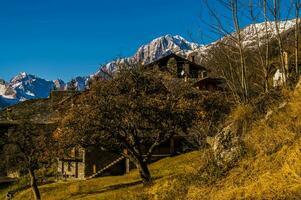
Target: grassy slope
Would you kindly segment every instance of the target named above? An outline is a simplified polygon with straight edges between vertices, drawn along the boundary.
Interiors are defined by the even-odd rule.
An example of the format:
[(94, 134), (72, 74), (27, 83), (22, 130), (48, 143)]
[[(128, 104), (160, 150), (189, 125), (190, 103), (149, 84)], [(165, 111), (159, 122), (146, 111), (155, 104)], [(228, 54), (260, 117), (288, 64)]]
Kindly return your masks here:
[[(129, 199), (127, 198), (136, 199), (134, 198), (141, 199), (140, 193), (145, 192), (145, 188), (143, 188), (136, 170), (132, 170), (130, 174), (123, 176), (106, 177), (82, 181), (66, 182), (51, 184), (43, 186), (41, 188), (42, 199), (46, 200), (73, 199), (122, 199)], [(193, 152), (186, 154), (171, 158), (164, 159), (155, 163), (150, 166), (151, 171), (156, 183), (160, 182), (167, 178), (195, 171), (200, 161), (202, 152)], [(15, 199), (17, 200), (32, 199), (32, 195), (30, 190), (25, 190), (27, 191), (20, 192)]]
[[(222, 175), (213, 165), (210, 165), (212, 159), (210, 152), (206, 150), (186, 154), (171, 158), (164, 159), (151, 165), (151, 171), (155, 180), (151, 186), (146, 187), (142, 187), (137, 171), (133, 171), (129, 174), (125, 176), (115, 177), (107, 177), (90, 180), (65, 183), (58, 183), (40, 187), (44, 199), (108, 199), (112, 200), (133, 199), (154, 199), (160, 200), (183, 199), (201, 200), (206, 199), (216, 199), (220, 200), (227, 199), (301, 199), (301, 99), (301, 92), (297, 91), (289, 97), (288, 103), (283, 109), (275, 111), (268, 120), (259, 119), (252, 123), (252, 128), (243, 137), (246, 149), (246, 154), (242, 159), (235, 167)], [(31, 191), (23, 191), (18, 195), (16, 199), (31, 199)], [(200, 174), (202, 168), (207, 169)]]
[(246, 156), (231, 170), (218, 179), (213, 185), (191, 185), (188, 190), (187, 199), (301, 199), (301, 108), (301, 93), (300, 89), (290, 95), (288, 103), (284, 108), (275, 111), (268, 120), (260, 119), (253, 123), (251, 130), (243, 137), (246, 148)]

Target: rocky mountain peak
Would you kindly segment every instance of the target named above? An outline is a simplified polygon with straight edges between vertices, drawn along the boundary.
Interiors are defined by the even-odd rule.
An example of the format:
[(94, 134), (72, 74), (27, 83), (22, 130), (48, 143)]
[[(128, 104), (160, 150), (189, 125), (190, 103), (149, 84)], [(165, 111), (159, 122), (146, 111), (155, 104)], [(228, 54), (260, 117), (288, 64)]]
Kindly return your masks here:
[[(151, 41), (150, 43), (142, 45), (132, 57), (124, 58), (119, 59), (111, 62), (103, 66), (103, 70), (108, 72), (112, 72), (116, 71), (118, 65), (127, 64), (135, 64), (140, 63), (147, 64), (156, 60), (163, 56), (172, 52), (186, 56), (192, 52), (205, 47), (196, 43), (190, 42), (186, 40), (182, 37), (178, 35), (173, 36), (169, 34), (159, 37)], [(102, 73), (99, 70), (96, 74)]]
[[(75, 78), (76, 86), (78, 90), (85, 90), (90, 79), (97, 75), (111, 78), (116, 70), (118, 65), (127, 64), (135, 64), (140, 63), (147, 64), (156, 60), (169, 53), (175, 53), (184, 57), (188, 57), (192, 53), (197, 55), (201, 62), (202, 58), (210, 56), (209, 52), (211, 48), (219, 44), (220, 42), (225, 43), (229, 43), (229, 36), (225, 36), (217, 41), (207, 45), (206, 46), (191, 42), (178, 35), (172, 35), (168, 34), (157, 38), (141, 46), (133, 56), (125, 58), (121, 58), (106, 64), (94, 74), (89, 76)], [(25, 72), (21, 72), (9, 82), (5, 83), (0, 81), (0, 96), (2, 101), (9, 101), (9, 105), (17, 103), (28, 99), (39, 98), (47, 98), (51, 90), (56, 89), (63, 90), (67, 89), (70, 82), (66, 83), (62, 80), (58, 79), (53, 81), (49, 81), (27, 73)], [(258, 37), (260, 38), (265, 37), (266, 33), (265, 28), (265, 23), (252, 24), (242, 29), (241, 31), (245, 47), (252, 48), (256, 43)], [(295, 19), (279, 23), (280, 32), (283, 33), (293, 28), (295, 24)], [(275, 22), (268, 22), (268, 30), (270, 38), (274, 37), (276, 33), (275, 30)]]

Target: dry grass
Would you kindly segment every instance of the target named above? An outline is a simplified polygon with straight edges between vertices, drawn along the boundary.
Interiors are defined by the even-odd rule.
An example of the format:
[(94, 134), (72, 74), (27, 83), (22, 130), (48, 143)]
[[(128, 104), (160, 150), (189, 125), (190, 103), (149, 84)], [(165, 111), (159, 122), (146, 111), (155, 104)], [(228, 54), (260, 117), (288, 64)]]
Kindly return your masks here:
[[(187, 154), (161, 160), (151, 165), (150, 169), (154, 179), (154, 186), (144, 187), (142, 185), (137, 171), (133, 170), (130, 174), (123, 176), (106, 177), (82, 181), (64, 182), (46, 185), (40, 187), (43, 200), (79, 199), (109, 199), (113, 200), (126, 199), (144, 199), (144, 196), (147, 200), (151, 194), (148, 193), (149, 188), (155, 187), (156, 184), (163, 182), (167, 179), (182, 174), (196, 172), (202, 157), (202, 152), (195, 151)], [(33, 198), (31, 190), (26, 190), (21, 192), (16, 196), (16, 200), (32, 199)]]
[[(158, 200), (189, 199), (194, 200), (215, 199), (219, 200), (238, 199), (301, 199), (301, 95), (298, 91), (291, 95), (287, 106), (281, 109), (276, 109), (268, 120), (260, 119), (253, 121), (251, 127), (242, 137), (246, 147), (246, 155), (236, 166), (229, 171), (219, 176), (213, 177), (217, 173), (213, 165), (210, 165), (211, 160), (210, 151), (205, 150), (186, 154), (171, 158), (167, 158), (151, 165), (151, 171), (155, 180), (152, 185), (147, 187), (143, 187), (136, 170), (125, 176), (115, 177), (105, 177), (92, 180), (53, 184), (41, 187), (41, 191), (43, 199), (48, 200), (71, 199), (79, 199), (90, 200), (95, 199), (126, 200), (131, 199), (136, 200), (151, 199)], [(247, 106), (243, 106), (236, 109), (232, 114), (233, 120), (243, 120), (252, 113), (253, 108)], [(32, 198), (31, 192), (27, 190), (19, 194), (16, 199), (20, 200)], [(207, 169), (202, 173), (200, 173), (200, 169)], [(209, 172), (205, 176), (204, 172)]]
[(254, 122), (252, 128), (244, 136), (244, 140), (247, 150), (247, 156), (240, 162), (222, 178), (210, 186), (195, 185), (190, 187), (186, 198), (189, 199), (276, 199), (301, 199), (301, 141), (300, 137), (301, 125), (301, 93), (295, 92), (291, 97), (288, 104), (283, 108), (274, 112), (268, 121), (261, 119)]

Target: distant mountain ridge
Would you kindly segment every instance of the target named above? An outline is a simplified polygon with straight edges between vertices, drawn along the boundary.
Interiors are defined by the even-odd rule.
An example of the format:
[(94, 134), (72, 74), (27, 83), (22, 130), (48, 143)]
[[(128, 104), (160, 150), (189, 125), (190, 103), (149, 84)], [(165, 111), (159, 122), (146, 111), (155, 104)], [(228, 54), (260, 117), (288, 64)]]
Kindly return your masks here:
[[(26, 100), (34, 99), (47, 98), (52, 90), (66, 90), (71, 82), (67, 83), (59, 79), (51, 81), (23, 72), (22, 72), (13, 78), (8, 82), (0, 81), (0, 108), (2, 108), (22, 102)], [(77, 77), (73, 80), (77, 81), (74, 83), (78, 90), (85, 90), (89, 77)]]
[[(201, 63), (201, 58), (207, 56), (211, 48), (221, 43), (226, 43), (231, 42), (228, 35), (208, 45), (202, 45), (185, 40), (184, 38), (178, 35), (173, 36), (168, 34), (153, 40), (149, 43), (141, 46), (132, 57), (118, 59), (108, 63), (100, 68), (97, 72), (89, 76), (79, 77), (81, 76), (75, 78), (75, 82), (78, 90), (85, 90), (87, 87), (90, 79), (97, 75), (108, 76), (106, 75), (115, 73), (119, 65), (126, 64), (135, 64), (139, 63), (146, 64), (150, 63), (172, 52), (187, 58), (192, 53), (197, 55)], [(59, 79), (51, 81), (23, 72), (18, 75), (5, 84), (0, 78), (0, 108), (15, 104), (30, 99), (43, 98), (47, 98), (51, 90), (55, 89), (58, 90), (66, 90), (70, 82), (66, 83), (62, 80)], [(265, 23), (259, 23), (257, 24), (252, 24), (241, 30), (242, 37), (244, 41), (243, 43), (246, 48), (250, 48), (254, 47), (257, 37), (261, 38), (265, 36)], [(280, 32), (282, 33), (293, 28), (295, 24), (295, 20), (291, 20), (284, 22), (280, 22)], [(270, 38), (275, 37), (275, 22), (268, 22), (268, 30)]]
[[(178, 35), (173, 36), (169, 34), (164, 36), (157, 38), (153, 40), (149, 43), (141, 46), (137, 51), (132, 57), (125, 58), (121, 58), (106, 64), (102, 69), (102, 70), (113, 73), (116, 71), (118, 65), (127, 64), (136, 64), (138, 63), (147, 64), (152, 62), (171, 52), (179, 54), (185, 57), (191, 53), (195, 51), (201, 51), (206, 48), (206, 46), (191, 42), (188, 41), (182, 37)], [(96, 74), (102, 73), (99, 70)]]
[[(114, 73), (117, 69), (117, 65), (128, 64), (135, 64), (139, 63), (146, 64), (150, 63), (171, 52), (175, 53), (184, 57), (188, 57), (193, 52), (198, 58), (200, 63), (204, 57), (207, 56), (211, 48), (221, 43), (228, 43), (232, 41), (229, 36), (223, 37), (212, 43), (207, 45), (203, 45), (191, 42), (178, 35), (173, 36), (169, 34), (164, 36), (157, 38), (153, 40), (149, 43), (141, 46), (137, 51), (132, 57), (125, 58), (121, 58), (114, 61), (108, 63), (102, 67), (102, 70), (100, 70), (95, 74), (101, 74), (103, 70), (107, 72)], [(251, 24), (247, 26), (241, 30), (241, 35), (243, 40), (243, 44), (245, 48), (252, 48), (256, 46), (256, 42), (258, 38), (263, 39), (266, 34), (265, 26), (265, 22), (260, 22), (262, 23)], [(279, 30), (281, 34), (295, 27), (295, 19), (291, 19), (293, 20), (281, 21), (279, 23)], [(267, 31), (270, 39), (276, 36), (276, 24), (272, 21), (267, 21)], [(235, 32), (230, 34), (235, 36)]]

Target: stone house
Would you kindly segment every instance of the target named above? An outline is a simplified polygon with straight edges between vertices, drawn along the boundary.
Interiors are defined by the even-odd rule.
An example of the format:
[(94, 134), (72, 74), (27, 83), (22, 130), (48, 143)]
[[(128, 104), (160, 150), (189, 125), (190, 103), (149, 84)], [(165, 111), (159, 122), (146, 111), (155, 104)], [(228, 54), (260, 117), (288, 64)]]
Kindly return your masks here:
[(179, 55), (172, 53), (168, 54), (155, 61), (146, 65), (145, 64), (145, 68), (154, 68), (156, 67), (162, 70), (168, 70), (169, 67), (175, 69), (173, 69), (175, 72), (177, 77), (180, 78), (185, 78), (185, 80), (191, 79), (195, 79), (196, 80), (201, 79), (207, 77), (208, 71), (206, 68), (201, 65), (196, 63), (195, 60), (194, 56), (190, 56), (190, 59), (185, 58)]
[[(222, 91), (226, 89), (226, 80), (223, 78), (219, 78), (209, 77), (210, 70), (206, 69), (205, 67), (201, 65), (196, 63), (195, 55), (193, 53), (188, 56), (188, 58), (185, 58), (179, 55), (171, 53), (155, 61), (144, 66), (147, 68), (151, 67), (152, 68), (158, 68), (162, 70), (166, 70), (173, 71), (170, 73), (174, 73), (177, 78), (184, 78), (186, 82), (188, 80), (194, 83), (194, 87), (198, 88), (200, 90), (209, 90), (207, 91), (217, 90)], [(172, 70), (169, 68), (175, 68)]]
[[(87, 179), (96, 177), (100, 176), (117, 175), (121, 175), (129, 172), (130, 170), (135, 168), (134, 163), (130, 162), (128, 158), (127, 158), (121, 154), (115, 153), (110, 152), (100, 147), (89, 147), (87, 148), (80, 148), (74, 149), (67, 155), (58, 158), (58, 179), (64, 179), (62, 180), (73, 179)], [(182, 153), (185, 149), (185, 144), (183, 144), (183, 138), (179, 137), (173, 137), (168, 141), (162, 144), (156, 149), (155, 149), (151, 159), (151, 163), (162, 158), (171, 156)], [(127, 150), (124, 150), (125, 155)]]
[(75, 148), (71, 151), (69, 155), (58, 158), (57, 174), (59, 179), (83, 179), (88, 178), (96, 174), (101, 170), (105, 168), (109, 165), (112, 164), (107, 170), (102, 171), (101, 175), (120, 175), (125, 173), (125, 160), (123, 156), (116, 154), (111, 153), (100, 148), (99, 149), (94, 147), (87, 148), (79, 148), (75, 149)]

